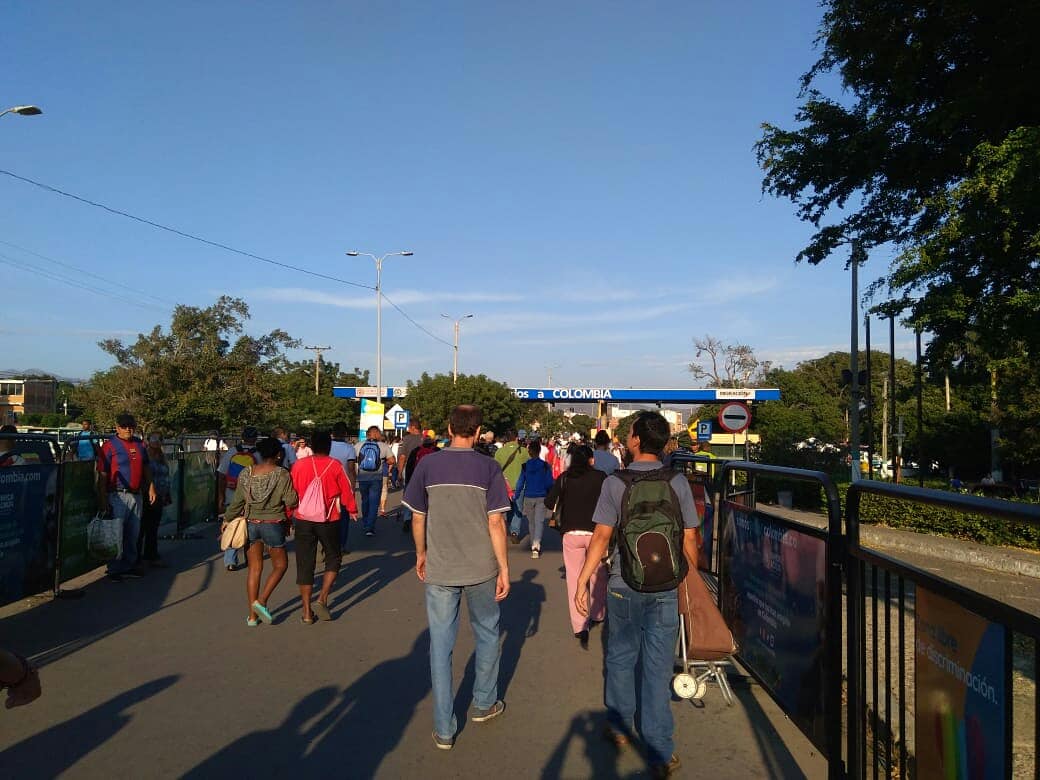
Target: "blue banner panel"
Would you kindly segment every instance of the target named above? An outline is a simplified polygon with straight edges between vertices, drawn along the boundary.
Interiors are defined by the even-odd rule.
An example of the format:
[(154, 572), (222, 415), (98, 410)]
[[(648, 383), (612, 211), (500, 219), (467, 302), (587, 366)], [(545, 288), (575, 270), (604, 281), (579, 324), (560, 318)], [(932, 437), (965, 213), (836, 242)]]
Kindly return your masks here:
[(7, 604), (20, 598), (45, 591), (54, 586), (58, 521), (56, 495), (58, 464), (33, 464), (0, 468), (0, 604)]
[(725, 508), (727, 519), (722, 540), (722, 612), (739, 646), (739, 658), (771, 693), (792, 720), (821, 751), (825, 748), (825, 728), (823, 720), (825, 604), (826, 549), (824, 540), (786, 527), (757, 512), (727, 501)]
[[(521, 401), (542, 402), (572, 402), (585, 403), (603, 401), (614, 403), (718, 403), (734, 400), (749, 402), (780, 399), (780, 390), (775, 388), (644, 389), (626, 388), (573, 387), (559, 388), (516, 388), (512, 391)], [(375, 387), (334, 387), (333, 396), (348, 399), (375, 398), (377, 394)], [(399, 399), (407, 396), (407, 387), (386, 387), (382, 395), (383, 399)]]

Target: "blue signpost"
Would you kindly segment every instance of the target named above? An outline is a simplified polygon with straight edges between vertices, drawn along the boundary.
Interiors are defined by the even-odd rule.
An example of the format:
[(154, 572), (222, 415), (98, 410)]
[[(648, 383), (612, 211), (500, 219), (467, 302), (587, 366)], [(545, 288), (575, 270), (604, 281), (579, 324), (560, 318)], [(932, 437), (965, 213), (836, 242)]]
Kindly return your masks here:
[(710, 442), (713, 434), (713, 427), (711, 419), (704, 421), (698, 421), (697, 426), (697, 442)]

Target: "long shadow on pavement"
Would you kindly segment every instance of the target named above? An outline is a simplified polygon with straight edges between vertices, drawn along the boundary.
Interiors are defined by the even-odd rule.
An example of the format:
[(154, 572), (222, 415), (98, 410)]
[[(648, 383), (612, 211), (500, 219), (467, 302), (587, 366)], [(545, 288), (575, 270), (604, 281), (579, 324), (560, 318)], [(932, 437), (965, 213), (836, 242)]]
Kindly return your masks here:
[[(53, 726), (16, 744), (0, 753), (0, 766), (5, 777), (56, 777), (72, 767), (82, 758), (112, 737), (131, 721), (133, 716), (127, 713), (130, 708), (158, 694), (178, 681), (180, 675), (170, 675), (152, 681), (125, 692), (75, 717)], [(12, 713), (7, 717), (17, 717)]]
[[(74, 600), (55, 599), (18, 613), (4, 617), (1, 622), (3, 635), (13, 638), (10, 642), (17, 651), (29, 657), (39, 666), (44, 666), (79, 650), (163, 609), (198, 596), (209, 587), (217, 561), (212, 539), (201, 541), (184, 541), (162, 546), (162, 553), (170, 568), (150, 570), (141, 580), (128, 580), (118, 583), (103, 578), (84, 587), (85, 598)], [(177, 574), (199, 567), (206, 567), (202, 584), (192, 593), (170, 604), (165, 604)]]
[(583, 712), (573, 718), (569, 729), (555, 749), (541, 772), (541, 777), (547, 780), (563, 777), (564, 763), (573, 743), (579, 743), (584, 752), (588, 765), (591, 769), (589, 776), (601, 780), (613, 780), (621, 777), (617, 765), (617, 749), (602, 737), (606, 723), (605, 713)]
[(298, 702), (280, 726), (274, 729), (254, 731), (222, 749), (186, 774), (187, 778), (214, 778), (240, 775), (245, 767), (250, 777), (373, 777), (384, 759), (396, 748), (419, 703), (429, 694), (429, 632), (423, 630), (407, 655), (381, 662), (341, 692), (330, 686), (313, 691)]

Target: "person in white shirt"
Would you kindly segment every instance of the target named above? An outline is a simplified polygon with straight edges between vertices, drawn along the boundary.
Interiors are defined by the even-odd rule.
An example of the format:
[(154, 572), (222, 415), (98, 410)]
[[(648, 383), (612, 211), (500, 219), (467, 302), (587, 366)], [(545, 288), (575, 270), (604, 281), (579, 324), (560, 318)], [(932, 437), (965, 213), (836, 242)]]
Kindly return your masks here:
[[(356, 489), (357, 483), (357, 456), (355, 448), (347, 439), (347, 425), (342, 420), (332, 426), (332, 440), (330, 452), (330, 457), (340, 462), (345, 471), (352, 488)], [(350, 553), (347, 543), (350, 523), (346, 510), (341, 507), (340, 538), (340, 547), (343, 554)]]
[(285, 469), (290, 469), (297, 459), (297, 453), (289, 441), (288, 433), (284, 428), (279, 426), (273, 429), (272, 435), (281, 442), (284, 454), (282, 465)]

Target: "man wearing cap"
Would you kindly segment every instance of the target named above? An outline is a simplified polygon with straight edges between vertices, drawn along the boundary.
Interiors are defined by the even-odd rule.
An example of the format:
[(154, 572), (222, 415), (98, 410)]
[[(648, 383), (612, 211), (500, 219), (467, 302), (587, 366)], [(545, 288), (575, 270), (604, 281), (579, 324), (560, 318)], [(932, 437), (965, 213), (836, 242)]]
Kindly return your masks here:
[[(497, 450), (494, 456), (501, 468), (506, 480), (510, 502), (507, 519), (509, 523), (510, 539), (513, 544), (519, 544), (523, 516), (517, 508), (514, 501), (514, 489), (523, 465), (529, 458), (528, 452), (517, 440), (518, 432), (509, 428), (504, 434), (505, 443)], [(522, 439), (527, 434), (522, 429), (519, 434)]]
[(122, 556), (108, 563), (107, 571), (111, 580), (120, 581), (125, 577), (139, 577), (137, 545), (140, 533), (143, 501), (142, 494), (147, 489), (147, 499), (151, 504), (157, 501), (156, 490), (151, 481), (148, 456), (142, 441), (134, 435), (136, 424), (134, 417), (126, 412), (116, 417), (116, 435), (105, 441), (98, 453), (96, 468), (102, 478), (98, 480), (99, 511), (122, 520)]
[[(246, 468), (260, 462), (261, 458), (255, 447), (259, 432), (254, 426), (246, 426), (243, 430), (240, 444), (228, 449), (222, 457), (218, 469), (218, 514), (223, 515), (226, 506), (232, 502), (240, 474)], [(224, 555), (224, 564), (228, 572), (236, 570), (238, 564), (238, 549), (229, 546)]]

